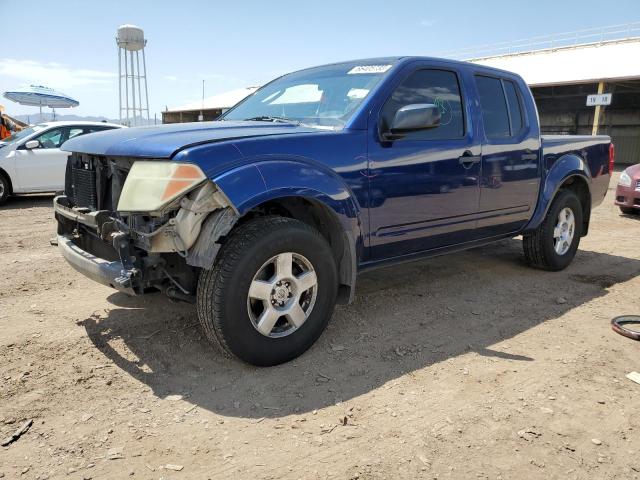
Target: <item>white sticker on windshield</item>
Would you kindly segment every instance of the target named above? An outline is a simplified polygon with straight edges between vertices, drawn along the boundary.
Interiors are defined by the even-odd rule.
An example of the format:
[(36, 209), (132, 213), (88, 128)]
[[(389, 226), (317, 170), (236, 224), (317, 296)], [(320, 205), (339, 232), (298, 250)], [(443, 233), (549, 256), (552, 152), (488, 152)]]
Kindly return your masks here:
[(357, 66), (348, 71), (347, 74), (370, 74), (383, 73), (390, 69), (393, 65), (366, 65), (362, 66)]

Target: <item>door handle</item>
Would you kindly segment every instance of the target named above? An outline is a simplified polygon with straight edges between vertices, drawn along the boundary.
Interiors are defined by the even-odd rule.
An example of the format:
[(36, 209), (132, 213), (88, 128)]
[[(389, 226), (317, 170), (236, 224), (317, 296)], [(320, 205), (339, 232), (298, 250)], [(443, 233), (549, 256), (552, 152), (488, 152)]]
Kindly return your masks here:
[(463, 167), (468, 169), (475, 164), (480, 162), (482, 158), (481, 155), (475, 156), (468, 150), (463, 153), (463, 155), (459, 157), (459, 162)]

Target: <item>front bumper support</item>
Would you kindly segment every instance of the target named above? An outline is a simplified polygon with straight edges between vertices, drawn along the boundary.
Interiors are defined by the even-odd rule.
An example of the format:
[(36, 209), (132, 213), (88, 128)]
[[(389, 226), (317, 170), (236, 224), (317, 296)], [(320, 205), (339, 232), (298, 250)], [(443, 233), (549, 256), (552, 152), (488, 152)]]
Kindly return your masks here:
[(137, 245), (127, 225), (111, 217), (109, 211), (98, 211), (92, 212), (87, 209), (71, 207), (66, 197), (62, 195), (54, 198), (54, 209), (58, 223), (58, 247), (64, 258), (74, 269), (98, 283), (130, 295), (140, 295), (152, 289), (156, 289), (175, 299), (192, 301), (198, 274), (194, 267), (179, 262), (175, 253), (152, 253), (143, 247)]
[(64, 257), (67, 261), (74, 269), (93, 280), (99, 283), (131, 295), (136, 295), (132, 282), (137, 273), (135, 267), (126, 271), (120, 261), (110, 261), (103, 259), (83, 250), (73, 243), (71, 235), (58, 235), (58, 247)]
[(54, 197), (53, 204), (55, 213), (71, 221), (82, 224), (95, 230), (99, 231), (103, 223), (108, 220), (110, 216), (109, 212), (103, 210), (91, 212), (82, 212), (67, 206), (67, 197), (63, 195)]

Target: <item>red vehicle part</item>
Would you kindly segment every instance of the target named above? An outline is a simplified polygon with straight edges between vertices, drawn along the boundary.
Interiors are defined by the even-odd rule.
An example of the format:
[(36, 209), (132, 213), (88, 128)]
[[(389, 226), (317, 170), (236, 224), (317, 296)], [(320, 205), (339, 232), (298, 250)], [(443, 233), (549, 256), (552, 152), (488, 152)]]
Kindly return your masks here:
[(626, 169), (621, 176), (626, 174), (630, 179), (627, 186), (619, 182), (617, 186), (615, 200), (615, 205), (619, 206), (623, 213), (640, 213), (640, 164), (636, 164)]

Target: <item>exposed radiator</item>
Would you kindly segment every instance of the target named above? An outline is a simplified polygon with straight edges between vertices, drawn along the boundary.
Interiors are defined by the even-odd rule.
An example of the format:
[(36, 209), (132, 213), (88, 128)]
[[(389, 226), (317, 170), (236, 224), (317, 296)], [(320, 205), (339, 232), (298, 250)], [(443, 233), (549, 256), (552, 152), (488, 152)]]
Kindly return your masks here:
[(72, 168), (72, 181), (73, 203), (78, 207), (85, 207), (93, 210), (97, 209), (96, 175), (95, 171), (79, 168)]

